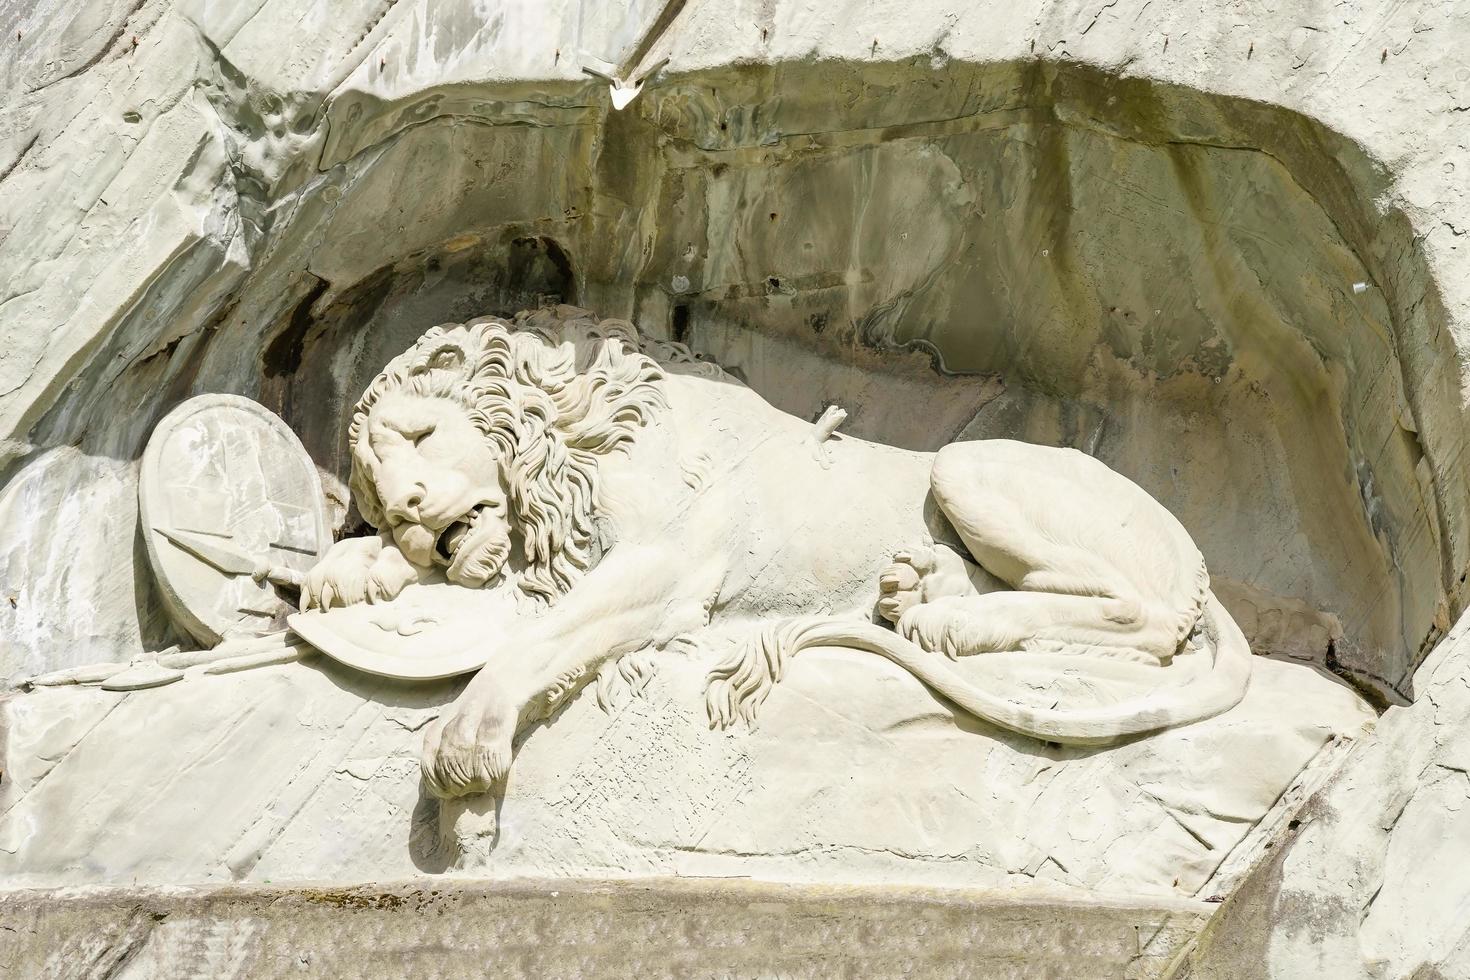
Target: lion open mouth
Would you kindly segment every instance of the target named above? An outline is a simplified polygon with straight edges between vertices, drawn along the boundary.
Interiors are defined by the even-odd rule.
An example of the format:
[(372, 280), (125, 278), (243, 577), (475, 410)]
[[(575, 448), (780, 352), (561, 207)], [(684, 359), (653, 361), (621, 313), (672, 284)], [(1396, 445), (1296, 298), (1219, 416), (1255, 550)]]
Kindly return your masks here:
[(490, 508), (482, 504), (471, 509), (466, 515), (444, 527), (437, 537), (433, 551), (435, 561), (446, 567), (446, 576), (451, 582), (470, 587), (481, 587), (502, 569), (509, 554), (510, 541), (506, 525)]

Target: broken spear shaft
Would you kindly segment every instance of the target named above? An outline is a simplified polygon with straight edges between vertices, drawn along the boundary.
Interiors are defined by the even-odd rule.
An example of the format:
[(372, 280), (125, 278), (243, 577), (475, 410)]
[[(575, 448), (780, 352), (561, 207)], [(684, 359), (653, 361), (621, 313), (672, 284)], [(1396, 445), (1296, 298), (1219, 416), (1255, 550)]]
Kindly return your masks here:
[(304, 581), (303, 574), (284, 566), (272, 565), (262, 560), (258, 561), (239, 549), (224, 542), (205, 539), (201, 536), (181, 531), (156, 527), (155, 530), (177, 546), (220, 571), (232, 575), (249, 575), (257, 581), (266, 580), (281, 586), (300, 589)]

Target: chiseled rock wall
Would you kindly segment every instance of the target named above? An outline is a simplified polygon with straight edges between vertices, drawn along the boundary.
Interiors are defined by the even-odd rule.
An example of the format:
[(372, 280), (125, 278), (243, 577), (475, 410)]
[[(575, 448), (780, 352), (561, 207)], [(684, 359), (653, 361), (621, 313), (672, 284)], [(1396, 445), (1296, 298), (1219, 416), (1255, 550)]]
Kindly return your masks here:
[(655, 10), (641, 4), (415, 2), (0, 1), (4, 107), (0, 117), (0, 595), (0, 677), (128, 656), (172, 639), (129, 525), (138, 453), (154, 421), (186, 395), (238, 391), (279, 410), (312, 450), (340, 516), (345, 513), (343, 414), (367, 377), (429, 322), (512, 310), (553, 294), (679, 337), (717, 356), (785, 408), (809, 416), (834, 400), (849, 410), (848, 431), (920, 449), (962, 437), (1009, 436), (1082, 446), (1141, 483), (1181, 518), (1205, 550), (1221, 594), (1258, 648), (1337, 666), (1392, 702), (1412, 697), (1412, 671), (1463, 604), (1467, 507), (1459, 339), (1467, 310), (1466, 205), (1450, 111), (1470, 97), (1455, 72), (1452, 5), (1246, 3), (1204, 10), (1131, 0), (1094, 4), (689, 3), (647, 60), (671, 60), (629, 109), (617, 114), (580, 65), (618, 61)]
[(621, 58), (649, 4), (400, 0), (344, 4), (315, 0), (0, 0), (0, 676), (120, 658), (170, 640), (134, 531), (136, 460), (152, 423), (191, 392), (234, 391), (266, 401), (300, 432), (344, 516), (343, 412), (366, 379), (430, 321), (512, 309), (552, 293), (691, 341), (800, 415), (836, 399), (851, 410), (851, 431), (916, 447), (964, 435), (1014, 435), (1086, 447), (1155, 492), (1199, 539), (1226, 600), (1259, 645), (1335, 665), (1411, 708), (1391, 714), (1229, 913), (1198, 969), (1248, 953), (1247, 936), (1267, 936), (1278, 976), (1437, 961), (1452, 976), (1460, 938), (1446, 910), (1459, 901), (1452, 849), (1464, 778), (1453, 736), (1461, 681), (1454, 649), (1418, 667), (1465, 605), (1470, 549), (1463, 348), (1470, 315), (1463, 4), (1365, 0), (1199, 5), (1158, 3), (691, 0), (667, 40), (668, 68), (625, 113), (609, 113), (606, 89), (580, 74), (584, 60)]
[(7, 976), (81, 980), (102, 975), (128, 980), (161, 977), (409, 976), (458, 977), (864, 976), (1030, 978), (1065, 976), (1151, 980), (1164, 975), (1172, 958), (1199, 928), (1211, 908), (1201, 903), (1077, 903), (1041, 896), (1018, 901), (978, 892), (805, 888), (734, 881), (615, 884), (562, 881), (483, 885), (449, 883), (342, 888), (119, 889), (72, 895), (59, 904), (55, 893), (19, 893), (0, 908), (0, 971)]
[[(729, 648), (707, 637), (705, 655), (659, 657), (646, 691), (604, 712), (589, 691), (524, 739), (503, 797), (442, 803), (422, 788), (418, 760), (425, 728), (460, 685), (452, 680), (411, 685), (366, 676), (327, 659), (182, 682), (133, 694), (74, 687), (42, 689), (0, 704), (0, 725), (12, 734), (0, 751), (0, 882), (9, 887), (377, 881), (448, 872), (481, 877), (752, 877), (763, 880), (1067, 890), (1073, 895), (1219, 898), (1232, 881), (1216, 875), (1296, 776), (1335, 735), (1353, 739), (1372, 714), (1343, 684), (1301, 665), (1260, 660), (1244, 704), (1218, 718), (1106, 750), (1047, 746), (991, 728), (938, 701), (910, 674), (870, 654), (817, 650), (797, 658), (752, 730), (710, 731), (703, 703), (704, 679)], [(966, 676), (995, 685), (1006, 671), (975, 657)]]
[(1470, 906), (1470, 878), (1464, 871), (1470, 858), (1470, 622), (1463, 618), (1419, 673), (1420, 698), (1413, 706), (1390, 709), (1348, 760), (1348, 764), (1306, 803), (1284, 836), (1219, 911), (1182, 976), (1214, 980), (1319, 977), (1347, 979), (1389, 977), (1453, 978), (1470, 975), (1470, 931), (1464, 910)]

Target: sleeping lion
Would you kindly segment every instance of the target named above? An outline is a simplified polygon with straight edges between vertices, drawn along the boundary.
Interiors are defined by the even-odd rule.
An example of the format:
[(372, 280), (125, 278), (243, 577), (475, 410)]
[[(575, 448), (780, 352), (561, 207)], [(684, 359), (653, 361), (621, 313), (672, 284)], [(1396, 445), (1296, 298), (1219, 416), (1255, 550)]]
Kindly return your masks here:
[[(1001, 727), (1052, 742), (1097, 745), (1211, 717), (1238, 703), (1251, 672), (1247, 641), (1211, 592), (1203, 559), (1182, 525), (1137, 485), (1081, 452), (1000, 440), (961, 442), (924, 454), (841, 436), (780, 411), (713, 364), (697, 360), (684, 347), (646, 339), (628, 323), (561, 306), (498, 319), (434, 327), (368, 386), (350, 423), (351, 489), (361, 513), (380, 533), (339, 542), (307, 576), (302, 608), (391, 601), (406, 585), (440, 575), (465, 588), (513, 587), (523, 596), (523, 614), (483, 639), (484, 666), (428, 731), (421, 760), (425, 782), (440, 797), (479, 793), (495, 787), (509, 770), (516, 732), (554, 711), (602, 669), (627, 653), (664, 645), (715, 620), (749, 620), (752, 639), (712, 672), (706, 698), (712, 724), (750, 720), (794, 653), (811, 646), (850, 647), (886, 656), (962, 709)], [(1165, 670), (1188, 642), (1213, 659), (1209, 671), (1195, 680), (1104, 707), (1035, 707), (980, 689), (955, 670), (953, 660), (998, 651), (1040, 651), (1140, 661)]]

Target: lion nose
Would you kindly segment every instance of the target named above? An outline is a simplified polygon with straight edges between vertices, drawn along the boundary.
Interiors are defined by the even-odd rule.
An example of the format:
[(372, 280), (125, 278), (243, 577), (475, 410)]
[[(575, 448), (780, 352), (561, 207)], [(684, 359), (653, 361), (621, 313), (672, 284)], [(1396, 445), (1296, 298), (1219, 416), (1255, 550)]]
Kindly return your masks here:
[(419, 518), (419, 509), (423, 503), (426, 493), (423, 483), (415, 483), (410, 486), (403, 488), (386, 502), (387, 515), (396, 523), (404, 521), (418, 522)]

